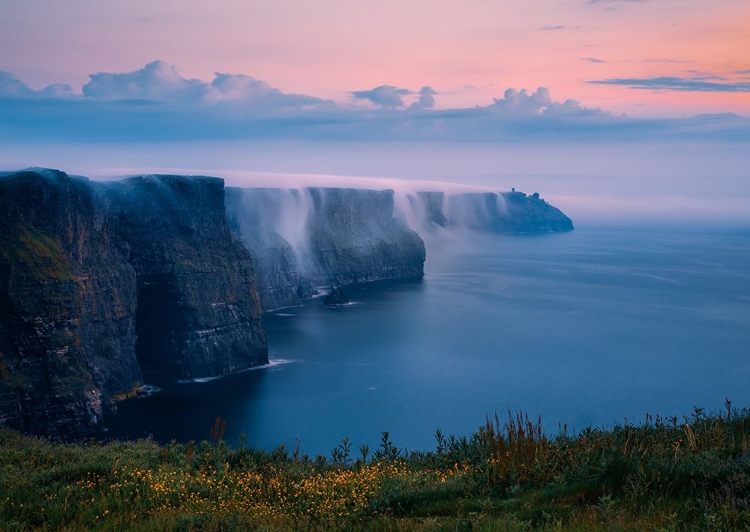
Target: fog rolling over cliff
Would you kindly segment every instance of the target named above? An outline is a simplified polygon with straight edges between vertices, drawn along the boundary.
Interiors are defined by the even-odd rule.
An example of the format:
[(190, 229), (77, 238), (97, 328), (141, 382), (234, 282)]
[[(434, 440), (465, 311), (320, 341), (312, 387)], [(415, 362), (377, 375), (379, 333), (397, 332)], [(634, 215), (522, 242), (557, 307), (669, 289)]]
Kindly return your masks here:
[(230, 227), (251, 252), (257, 267), (262, 305), (265, 311), (299, 304), (316, 287), (384, 279), (419, 277), (424, 274), (425, 248), (422, 238), (446, 232), (533, 233), (567, 231), (574, 229), (571, 220), (536, 194), (530, 195), (514, 191), (505, 193), (452, 191), (376, 190), (360, 188), (325, 187), (274, 188), (256, 187), (242, 188), (226, 187), (227, 215)]
[(412, 227), (418, 227), (423, 230), (434, 231), (440, 228), (448, 230), (454, 229), (495, 233), (531, 233), (562, 232), (574, 230), (571, 219), (541, 198), (538, 193), (527, 195), (514, 189), (509, 192), (463, 192), (423, 191), (406, 194), (406, 202), (402, 201), (402, 214)]
[(314, 287), (387, 279), (422, 277), (426, 249), (420, 236), (395, 215), (393, 190), (382, 191), (341, 188), (312, 188), (290, 189), (252, 188), (244, 189), (229, 187), (227, 191), (227, 215), (230, 225), (255, 258), (258, 272), (261, 299), (264, 311), (299, 304), (302, 299), (311, 296)]

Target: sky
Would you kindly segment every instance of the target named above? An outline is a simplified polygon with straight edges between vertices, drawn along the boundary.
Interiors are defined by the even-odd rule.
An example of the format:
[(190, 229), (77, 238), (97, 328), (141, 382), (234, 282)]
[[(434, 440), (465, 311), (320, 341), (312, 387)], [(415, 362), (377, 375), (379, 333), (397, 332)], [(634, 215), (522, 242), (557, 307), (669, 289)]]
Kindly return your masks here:
[[(450, 181), (504, 188), (516, 184), (547, 189), (549, 198), (569, 203), (577, 216), (593, 220), (615, 210), (636, 218), (666, 210), (686, 218), (702, 212), (704, 217), (750, 223), (750, 8), (748, 0), (406, 0), (356, 1), (150, 0), (0, 0), (0, 168), (50, 166), (94, 176), (159, 170), (229, 174), (324, 174)], [(653, 202), (633, 209), (633, 197)]]

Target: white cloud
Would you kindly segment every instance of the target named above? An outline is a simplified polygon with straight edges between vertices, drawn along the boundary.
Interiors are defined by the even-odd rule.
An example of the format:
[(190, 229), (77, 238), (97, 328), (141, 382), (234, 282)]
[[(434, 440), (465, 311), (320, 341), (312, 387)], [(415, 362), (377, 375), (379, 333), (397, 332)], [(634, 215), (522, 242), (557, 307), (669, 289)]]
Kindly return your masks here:
[(46, 98), (56, 99), (69, 98), (74, 96), (71, 86), (60, 84), (53, 84), (39, 91), (34, 90), (11, 74), (0, 70), (0, 98), (11, 99)]
[(528, 115), (535, 115), (540, 114), (553, 103), (547, 88), (539, 87), (536, 91), (530, 94), (524, 89), (519, 91), (512, 88), (506, 90), (503, 98), (494, 100), (493, 110), (504, 112), (509, 114)]
[(142, 69), (126, 73), (116, 74), (103, 72), (91, 75), (89, 83), (83, 86), (83, 97), (100, 100), (133, 100), (137, 99), (191, 102), (200, 99), (205, 89), (205, 83), (199, 80), (186, 80), (171, 66), (162, 61), (155, 61), (148, 64)]
[(272, 87), (265, 82), (248, 76), (216, 73), (215, 78), (210, 85), (206, 85), (202, 101), (209, 104), (221, 102), (236, 102), (251, 105), (264, 106), (271, 109), (302, 107), (307, 107), (319, 105), (332, 105), (332, 102), (327, 102), (321, 99), (310, 96), (296, 94), (284, 93), (278, 89)]
[(181, 105), (211, 105), (220, 103), (233, 102), (248, 105), (264, 106), (266, 111), (287, 107), (308, 106), (324, 103), (322, 99), (296, 94), (286, 94), (263, 81), (247, 76), (222, 73), (216, 73), (213, 81), (209, 83), (200, 80), (183, 78), (174, 67), (162, 61), (155, 61), (148, 64), (142, 69), (122, 74), (106, 73), (98, 73), (90, 76), (90, 82), (83, 87), (84, 98), (101, 101), (132, 100), (146, 100), (166, 102)]

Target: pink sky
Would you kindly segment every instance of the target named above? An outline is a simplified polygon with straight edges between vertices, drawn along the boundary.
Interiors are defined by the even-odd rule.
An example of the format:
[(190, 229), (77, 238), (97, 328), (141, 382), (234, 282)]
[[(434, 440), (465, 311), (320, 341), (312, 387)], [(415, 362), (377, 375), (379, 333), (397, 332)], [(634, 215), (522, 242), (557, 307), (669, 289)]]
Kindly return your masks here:
[[(78, 92), (93, 72), (130, 72), (157, 58), (175, 66), (184, 77), (211, 80), (215, 72), (250, 75), (283, 90), (351, 103), (351, 92), (388, 84), (416, 91), (427, 84), (437, 91), (435, 108), (464, 107), (489, 104), (509, 87), (533, 89), (547, 86), (555, 100), (576, 99), (584, 105), (637, 116), (679, 116), (710, 112), (750, 113), (750, 3), (746, 0), (493, 0), (384, 0), (376, 3), (346, 0), (303, 1), (191, 0), (139, 0), (96, 2), (81, 0), (7, 0), (2, 7), (3, 30), (0, 34), (0, 67), (36, 89), (52, 83), (68, 83)], [(593, 85), (590, 81), (666, 78), (714, 84), (700, 90), (636, 89), (622, 81)]]

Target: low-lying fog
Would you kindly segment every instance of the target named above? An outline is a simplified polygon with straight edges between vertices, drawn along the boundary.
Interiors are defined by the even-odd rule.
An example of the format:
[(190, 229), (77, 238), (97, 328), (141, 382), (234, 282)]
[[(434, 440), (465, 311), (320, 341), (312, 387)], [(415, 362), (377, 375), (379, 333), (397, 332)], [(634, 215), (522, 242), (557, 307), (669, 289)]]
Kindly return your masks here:
[(528, 193), (536, 192), (571, 217), (577, 226), (668, 222), (683, 224), (746, 226), (750, 223), (750, 151), (740, 143), (639, 143), (571, 145), (556, 143), (545, 146), (504, 144), (399, 142), (219, 141), (214, 142), (97, 144), (53, 143), (5, 145), (0, 151), (0, 169), (11, 170), (32, 166), (51, 167), (97, 179), (141, 173), (209, 174), (224, 178), (229, 185), (274, 187), (335, 186), (384, 189), (389, 188), (404, 192), (433, 189), (455, 191), (484, 187), (496, 191), (518, 190)]

